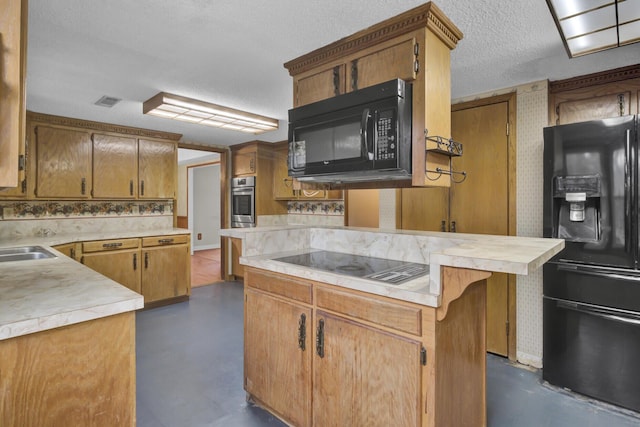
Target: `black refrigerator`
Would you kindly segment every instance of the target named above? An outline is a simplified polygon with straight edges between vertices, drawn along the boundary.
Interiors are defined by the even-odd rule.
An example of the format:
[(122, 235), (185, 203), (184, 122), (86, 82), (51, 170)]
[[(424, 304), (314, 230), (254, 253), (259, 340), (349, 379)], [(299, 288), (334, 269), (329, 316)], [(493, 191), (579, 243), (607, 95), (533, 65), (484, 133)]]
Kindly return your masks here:
[(543, 379), (554, 385), (640, 412), (640, 285), (638, 223), (638, 120), (635, 115), (544, 128), (544, 237), (565, 238), (565, 249), (543, 267)]

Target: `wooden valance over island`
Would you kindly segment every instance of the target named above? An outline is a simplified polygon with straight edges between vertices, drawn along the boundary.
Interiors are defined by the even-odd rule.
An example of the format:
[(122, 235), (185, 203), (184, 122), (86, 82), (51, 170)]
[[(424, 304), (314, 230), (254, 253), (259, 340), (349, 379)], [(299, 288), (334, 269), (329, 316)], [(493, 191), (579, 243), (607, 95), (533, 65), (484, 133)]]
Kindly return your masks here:
[[(242, 239), (243, 255), (239, 261), (245, 266), (244, 386), (248, 397), (289, 424), (297, 427), (318, 426), (486, 426), (486, 368), (485, 319), (486, 279), (494, 272), (528, 275), (564, 248), (564, 240), (515, 237), (365, 229), (343, 227), (323, 228), (289, 226), (223, 230), (221, 235)], [(344, 254), (345, 260), (353, 255), (428, 265), (428, 274), (395, 284), (292, 264), (281, 260), (297, 255), (317, 253), (321, 251)]]

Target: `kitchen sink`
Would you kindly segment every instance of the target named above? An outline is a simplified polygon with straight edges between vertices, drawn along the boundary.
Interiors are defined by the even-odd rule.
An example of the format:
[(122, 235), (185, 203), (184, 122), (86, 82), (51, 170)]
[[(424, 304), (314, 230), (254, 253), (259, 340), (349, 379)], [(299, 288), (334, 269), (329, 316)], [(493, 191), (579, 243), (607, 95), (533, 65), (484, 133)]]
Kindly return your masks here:
[(0, 249), (0, 262), (20, 261), (25, 260), (33, 260), (51, 258), (57, 258), (54, 254), (40, 246), (24, 246), (22, 247), (15, 247)]

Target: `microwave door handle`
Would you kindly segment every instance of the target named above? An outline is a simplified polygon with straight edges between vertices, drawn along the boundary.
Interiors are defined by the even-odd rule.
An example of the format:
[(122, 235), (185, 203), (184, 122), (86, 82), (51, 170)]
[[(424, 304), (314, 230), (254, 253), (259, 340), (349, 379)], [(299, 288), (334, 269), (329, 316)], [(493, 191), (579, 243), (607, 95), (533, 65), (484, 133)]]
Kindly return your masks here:
[(361, 126), (361, 141), (362, 153), (363, 157), (369, 160), (373, 160), (373, 147), (369, 147), (368, 129), (369, 125), (369, 120), (371, 116), (369, 108), (365, 108), (362, 115)]

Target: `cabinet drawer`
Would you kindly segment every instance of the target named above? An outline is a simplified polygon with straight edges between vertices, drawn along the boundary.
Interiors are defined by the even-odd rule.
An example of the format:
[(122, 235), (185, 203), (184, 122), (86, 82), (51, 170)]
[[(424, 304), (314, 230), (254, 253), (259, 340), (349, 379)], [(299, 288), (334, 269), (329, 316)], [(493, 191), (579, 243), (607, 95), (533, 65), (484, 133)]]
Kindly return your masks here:
[(168, 236), (162, 236), (146, 237), (142, 238), (142, 246), (145, 247), (160, 246), (167, 245), (184, 244), (188, 243), (189, 235), (170, 235)]
[(125, 249), (131, 249), (139, 247), (139, 238), (132, 238), (130, 239), (115, 239), (111, 240), (91, 241), (82, 243), (82, 252), (94, 252), (114, 250)]
[(422, 332), (421, 328), (422, 310), (416, 307), (410, 307), (372, 298), (368, 296), (364, 296), (343, 292), (331, 290), (318, 286), (316, 289), (316, 305), (320, 308), (329, 310), (359, 319), (375, 323), (379, 325), (419, 336)]
[(312, 284), (295, 280), (282, 275), (273, 275), (256, 271), (251, 269), (245, 269), (245, 284), (248, 286), (308, 304), (312, 303)]

